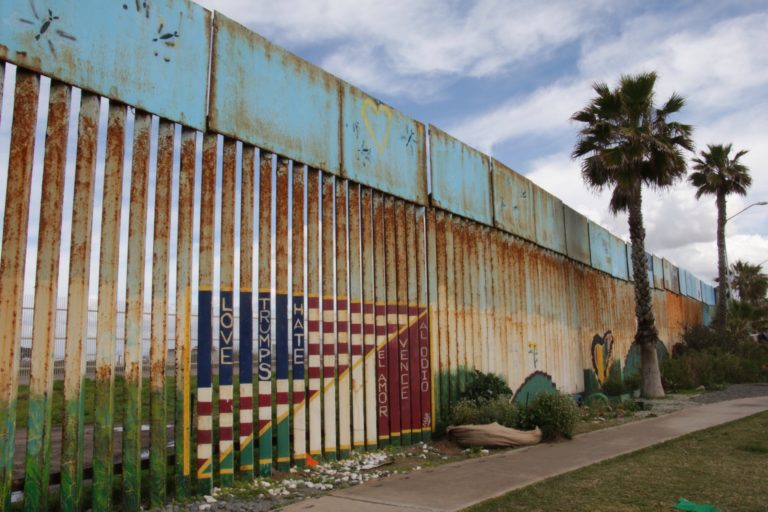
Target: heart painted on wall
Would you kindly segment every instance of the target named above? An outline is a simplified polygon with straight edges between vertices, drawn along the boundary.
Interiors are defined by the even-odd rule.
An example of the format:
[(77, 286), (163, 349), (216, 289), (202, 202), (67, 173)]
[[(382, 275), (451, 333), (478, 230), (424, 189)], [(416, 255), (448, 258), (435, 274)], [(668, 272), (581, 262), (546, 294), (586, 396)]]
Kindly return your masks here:
[(591, 351), (593, 369), (600, 384), (605, 383), (609, 376), (613, 360), (613, 351), (614, 339), (611, 331), (607, 331), (603, 337), (595, 335), (592, 342)]
[(388, 142), (391, 123), (391, 111), (389, 107), (383, 104), (380, 104), (369, 98), (367, 98), (362, 102), (361, 115), (369, 135), (381, 154)]

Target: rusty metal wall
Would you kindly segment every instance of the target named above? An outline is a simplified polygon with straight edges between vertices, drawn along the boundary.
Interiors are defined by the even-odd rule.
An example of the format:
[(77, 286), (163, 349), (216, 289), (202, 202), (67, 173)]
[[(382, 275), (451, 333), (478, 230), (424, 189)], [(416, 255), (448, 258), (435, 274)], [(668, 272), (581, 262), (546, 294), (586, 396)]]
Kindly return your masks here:
[[(11, 0), (0, 7), (10, 29), (0, 34), (0, 84), (12, 73), (12, 116), (8, 174), (0, 265), (0, 425), (0, 503), (8, 509), (12, 489), (23, 490), (26, 508), (46, 508), (52, 472), (61, 472), (61, 509), (111, 509), (115, 484), (123, 510), (162, 506), (168, 500), (167, 463), (174, 463), (174, 496), (211, 492), (214, 478), (226, 487), (236, 478), (348, 455), (351, 450), (426, 440), (478, 370), (500, 374), (520, 398), (542, 391), (580, 392), (588, 372), (603, 378), (615, 363), (626, 363), (634, 334), (633, 291), (626, 243), (500, 163), (430, 126), (429, 154), (423, 125), (217, 14), (210, 28), (211, 14), (189, 2), (156, 4), (92, 4), (93, 15), (114, 21), (113, 29), (85, 27), (68, 3), (53, 1), (48, 17), (26, 1)], [(654, 255), (649, 273), (660, 335), (669, 350), (683, 327), (704, 321), (715, 289)], [(126, 65), (116, 71), (87, 40), (111, 40), (126, 32)], [(63, 358), (65, 414), (62, 424), (54, 423), (51, 407), (56, 358)], [(56, 356), (56, 305), (66, 293), (65, 353)], [(43, 161), (34, 163), (35, 127), (40, 114), (48, 117)], [(30, 250), (38, 252), (34, 287), (24, 282), (23, 261)], [(27, 423), (16, 428), (20, 386), (29, 397)], [(29, 334), (21, 336), (25, 288), (32, 300)], [(35, 164), (41, 169), (41, 201), (31, 204)], [(66, 256), (67, 288), (57, 289), (59, 262)], [(30, 360), (29, 383), (19, 381), (20, 360)], [(83, 479), (92, 472), (92, 496), (86, 503)], [(89, 317), (89, 287), (98, 295), (98, 306)], [(63, 222), (71, 223), (71, 243), (60, 240)], [(199, 92), (211, 86), (210, 113)], [(30, 225), (38, 229), (39, 243), (26, 240)], [(42, 113), (35, 110), (41, 93), (50, 98)], [(143, 450), (148, 450), (149, 473), (143, 471)], [(98, 224), (100, 241), (91, 240), (92, 225)], [(89, 283), (90, 270), (98, 270), (98, 283)], [(433, 182), (428, 198), (427, 158)], [(206, 70), (212, 41), (212, 71)]]

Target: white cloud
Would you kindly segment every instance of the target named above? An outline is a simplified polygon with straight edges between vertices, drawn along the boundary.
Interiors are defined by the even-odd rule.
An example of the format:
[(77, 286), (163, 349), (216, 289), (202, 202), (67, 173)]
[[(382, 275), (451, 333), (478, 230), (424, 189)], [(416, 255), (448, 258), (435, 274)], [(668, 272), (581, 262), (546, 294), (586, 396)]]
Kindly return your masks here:
[(603, 2), (578, 2), (556, 1), (543, 3), (532, 0), (509, 2), (502, 0), (479, 0), (469, 3), (428, 0), (417, 2), (398, 0), (383, 2), (371, 0), (294, 0), (279, 2), (258, 2), (256, 7), (244, 0), (202, 0), (201, 4), (230, 16), (265, 36), (287, 46), (314, 46), (330, 43), (328, 52), (319, 64), (333, 73), (371, 92), (405, 96), (415, 100), (433, 100), (442, 86), (459, 77), (489, 77), (508, 71), (516, 63), (545, 57), (551, 51), (589, 32), (597, 23)]

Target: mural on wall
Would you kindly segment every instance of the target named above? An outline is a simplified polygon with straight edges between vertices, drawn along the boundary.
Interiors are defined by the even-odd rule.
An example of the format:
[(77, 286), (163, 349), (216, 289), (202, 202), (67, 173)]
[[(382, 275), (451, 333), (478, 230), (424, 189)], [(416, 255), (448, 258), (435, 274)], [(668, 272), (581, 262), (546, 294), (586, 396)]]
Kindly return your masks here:
[(613, 361), (613, 354), (614, 338), (612, 333), (609, 329), (602, 337), (596, 334), (592, 341), (591, 350), (592, 366), (597, 379), (600, 385), (604, 384), (610, 374)]
[[(625, 378), (630, 377), (635, 375), (639, 375), (641, 367), (641, 357), (638, 345), (633, 343), (629, 350), (625, 359), (623, 374)], [(656, 345), (656, 350), (659, 363), (660, 365), (669, 358), (669, 353), (665, 345), (661, 340), (657, 340)]]
[(525, 405), (535, 398), (540, 394), (557, 394), (557, 387), (549, 374), (541, 371), (536, 371), (528, 376), (515, 393), (514, 398), (515, 403)]

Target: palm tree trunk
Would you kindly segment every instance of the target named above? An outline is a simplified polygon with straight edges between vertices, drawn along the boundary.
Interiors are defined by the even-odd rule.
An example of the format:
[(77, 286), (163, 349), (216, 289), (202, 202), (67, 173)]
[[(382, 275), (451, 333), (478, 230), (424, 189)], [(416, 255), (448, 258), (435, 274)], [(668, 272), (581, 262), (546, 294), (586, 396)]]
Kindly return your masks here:
[(725, 233), (726, 217), (726, 198), (724, 192), (718, 191), (716, 197), (717, 215), (717, 238), (718, 260), (718, 291), (716, 317), (716, 325), (718, 329), (724, 330), (727, 324), (727, 303), (728, 289), (727, 272), (726, 249)]
[(644, 246), (645, 234), (642, 211), (642, 185), (638, 183), (629, 204), (628, 217), (632, 255), (633, 273), (635, 297), (635, 311), (637, 322), (637, 330), (634, 342), (639, 345), (641, 357), (641, 374), (642, 378), (641, 391), (643, 398), (656, 398), (665, 396), (661, 382), (661, 378), (656, 348), (658, 337), (652, 306), (651, 292), (647, 272), (647, 258)]

